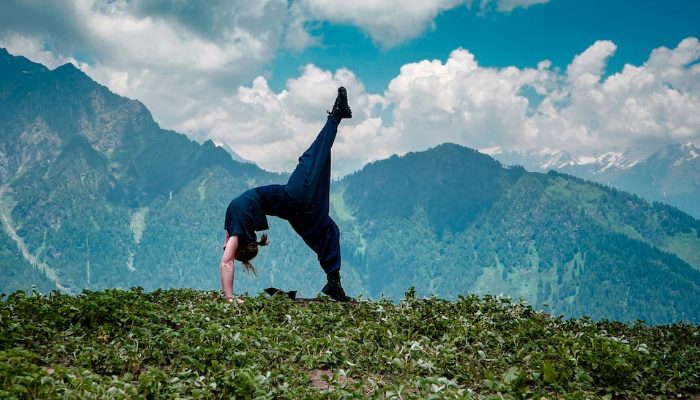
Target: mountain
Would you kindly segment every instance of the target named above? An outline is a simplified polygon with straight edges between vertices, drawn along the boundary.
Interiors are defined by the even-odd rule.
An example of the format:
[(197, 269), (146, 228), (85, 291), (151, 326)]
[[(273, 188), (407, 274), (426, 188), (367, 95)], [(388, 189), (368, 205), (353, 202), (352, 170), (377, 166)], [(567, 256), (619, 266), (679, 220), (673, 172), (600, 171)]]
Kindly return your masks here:
[(549, 170), (554, 170), (591, 180), (639, 195), (650, 201), (660, 201), (674, 206), (700, 219), (700, 150), (690, 142), (685, 144), (669, 145), (652, 153), (643, 148), (629, 149), (623, 152), (611, 152), (600, 155), (587, 157), (581, 156), (575, 157), (564, 151), (541, 150), (537, 151), (503, 151), (497, 148), (489, 152), (492, 156), (507, 165), (521, 165), (531, 171), (545, 172)]
[[(206, 210), (196, 209), (193, 221), (180, 221), (178, 216), (166, 219), (162, 215), (185, 194), (194, 180), (201, 184), (210, 176), (228, 177), (226, 184), (209, 182), (227, 201), (251, 185), (277, 182), (282, 175), (269, 173), (251, 164), (235, 162), (227, 152), (208, 141), (201, 145), (180, 134), (160, 129), (142, 103), (115, 95), (69, 64), (51, 70), (20, 57), (14, 57), (2, 50), (0, 56), (0, 197), (4, 231), (14, 233), (26, 250), (24, 259), (36, 260), (37, 266), (48, 265), (56, 274), (50, 274), (55, 284), (69, 291), (142, 285), (153, 287), (148, 281), (148, 270), (177, 263), (182, 250), (192, 257), (201, 252), (199, 242), (187, 243), (182, 241), (183, 233), (168, 249), (159, 244), (157, 250), (151, 250), (151, 232), (167, 226), (173, 234), (181, 227), (197, 231)], [(158, 256), (153, 264), (139, 268), (139, 263), (151, 256)], [(216, 253), (212, 248), (208, 263), (217, 266)], [(195, 193), (205, 196), (204, 186), (196, 186)], [(223, 221), (224, 206), (219, 203), (218, 216)], [(186, 285), (188, 277), (183, 275), (183, 280), (168, 284)], [(15, 261), (3, 259), (3, 265), (17, 265)], [(216, 233), (221, 234), (222, 223), (217, 220)], [(145, 256), (144, 251), (156, 251)]]
[(239, 154), (234, 151), (229, 145), (225, 143), (217, 144), (220, 147), (227, 151), (231, 156), (234, 161), (237, 161), (243, 163), (247, 163), (256, 164), (255, 162), (242, 158)]
[(371, 296), (387, 293), (398, 297), (403, 282), (411, 282), (422, 295), (433, 294), (448, 298), (458, 293), (484, 293), (520, 296), (538, 305), (548, 302), (553, 313), (569, 315), (587, 314), (623, 320), (637, 317), (653, 321), (698, 320), (697, 311), (683, 305), (699, 297), (700, 245), (700, 222), (672, 207), (659, 203), (650, 204), (638, 197), (618, 190), (559, 173), (528, 173), (521, 167), (506, 168), (488, 156), (456, 145), (444, 144), (428, 151), (377, 162), (340, 182), (336, 189), (342, 193), (347, 216), (341, 228), (346, 232), (359, 232), (361, 239), (347, 238), (345, 244), (360, 243), (360, 247), (344, 252), (354, 254), (352, 262), (364, 280)]
[[(549, 313), (626, 320), (643, 319), (651, 323), (700, 321), (700, 222), (675, 208), (661, 203), (651, 203), (622, 191), (560, 173), (530, 173), (521, 167), (507, 167), (485, 154), (449, 143), (427, 151), (378, 161), (332, 185), (331, 214), (342, 230), (343, 283), (352, 296), (399, 299), (411, 285), (419, 296), (435, 295), (449, 299), (471, 293), (521, 297)], [(147, 290), (171, 287), (218, 289), (224, 213), (229, 200), (246, 189), (260, 185), (285, 182), (287, 175), (270, 173), (252, 164), (236, 162), (226, 150), (209, 141), (200, 144), (178, 133), (161, 129), (141, 103), (115, 95), (69, 64), (52, 70), (0, 51), (0, 218), (3, 228), (0, 237), (1, 288), (5, 293), (34, 284), (43, 292), (56, 288), (65, 292), (139, 286)], [(256, 280), (237, 273), (234, 291), (256, 293), (269, 286), (298, 291), (300, 296), (315, 296), (326, 281), (314, 254), (285, 222), (270, 217), (270, 244), (255, 261), (261, 276)]]

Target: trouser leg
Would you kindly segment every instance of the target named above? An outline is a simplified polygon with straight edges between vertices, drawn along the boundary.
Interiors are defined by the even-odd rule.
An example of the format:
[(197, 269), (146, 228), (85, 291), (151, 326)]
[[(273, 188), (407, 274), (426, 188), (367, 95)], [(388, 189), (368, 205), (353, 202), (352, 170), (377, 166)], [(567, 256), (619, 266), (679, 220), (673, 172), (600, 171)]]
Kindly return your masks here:
[(318, 192), (324, 185), (328, 186), (330, 182), (330, 159), (331, 149), (336, 136), (339, 122), (334, 118), (328, 118), (326, 124), (310, 147), (302, 155), (299, 159), (299, 163), (291, 175), (285, 188), (292, 198), (297, 199), (303, 203), (308, 203)]
[[(329, 215), (329, 201), (331, 166), (331, 149), (336, 136), (339, 121), (334, 118), (328, 118), (326, 124), (310, 147), (302, 156), (286, 187), (295, 211), (289, 220), (294, 229), (311, 249), (317, 254), (320, 265), (330, 278), (340, 276), (338, 272), (341, 266), (340, 241), (340, 233), (338, 227)], [(339, 299), (344, 299), (345, 295), (338, 279), (337, 285), (326, 286), (327, 291), (331, 289), (332, 297)]]
[[(322, 292), (337, 301), (347, 301), (351, 300), (345, 293), (341, 283), (340, 272), (340, 258), (339, 235), (334, 236), (331, 233), (327, 238), (326, 246), (324, 246), (323, 252), (319, 255), (319, 259), (327, 275), (327, 284), (322, 288)], [(329, 217), (329, 224), (331, 228), (330, 232), (339, 233), (333, 221)]]
[(293, 228), (302, 238), (307, 245), (317, 254), (318, 260), (325, 273), (333, 272), (341, 267), (340, 234), (339, 229), (330, 216), (326, 215), (320, 219), (317, 223), (305, 226), (295, 221), (290, 221)]
[(326, 233), (321, 251), (318, 255), (318, 258), (322, 268), (327, 273), (341, 269), (340, 231), (336, 224), (329, 215), (327, 218), (327, 224)]

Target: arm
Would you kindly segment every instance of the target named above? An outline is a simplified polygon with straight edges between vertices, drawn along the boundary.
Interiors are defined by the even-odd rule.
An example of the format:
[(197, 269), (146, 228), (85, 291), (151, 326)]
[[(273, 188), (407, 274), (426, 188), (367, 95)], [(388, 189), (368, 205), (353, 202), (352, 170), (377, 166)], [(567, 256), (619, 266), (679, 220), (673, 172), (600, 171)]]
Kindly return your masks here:
[[(222, 289), (225, 293), (226, 298), (229, 302), (233, 301), (234, 264), (234, 257), (236, 253), (238, 245), (238, 235), (229, 236), (227, 231), (227, 240), (224, 246), (224, 252), (220, 266), (221, 281)], [(240, 303), (244, 302), (240, 299), (236, 299)]]
[(224, 252), (226, 249), (227, 243), (229, 239), (229, 233), (227, 229), (225, 232), (225, 241), (223, 247)]

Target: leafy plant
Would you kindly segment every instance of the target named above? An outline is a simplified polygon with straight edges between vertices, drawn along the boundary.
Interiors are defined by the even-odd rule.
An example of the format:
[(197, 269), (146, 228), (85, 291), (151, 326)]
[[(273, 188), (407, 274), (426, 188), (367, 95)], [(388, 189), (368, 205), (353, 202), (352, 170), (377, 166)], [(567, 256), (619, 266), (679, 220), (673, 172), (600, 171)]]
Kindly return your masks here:
[[(17, 399), (74, 398), (204, 398), (282, 399), (377, 398), (416, 399), (506, 398), (511, 399), (628, 397), (637, 398), (681, 396), (700, 392), (700, 327), (690, 324), (648, 326), (642, 322), (627, 324), (605, 320), (552, 318), (522, 301), (490, 296), (461, 295), (456, 301), (419, 297), (411, 287), (401, 302), (363, 301), (356, 303), (295, 303), (283, 297), (247, 297), (242, 305), (222, 302), (220, 293), (187, 289), (146, 291), (135, 287), (130, 290), (86, 291), (76, 297), (53, 292), (50, 296), (16, 291), (0, 304), (0, 374), (0, 398)], [(317, 389), (310, 383), (310, 374), (328, 370), (325, 389)]]

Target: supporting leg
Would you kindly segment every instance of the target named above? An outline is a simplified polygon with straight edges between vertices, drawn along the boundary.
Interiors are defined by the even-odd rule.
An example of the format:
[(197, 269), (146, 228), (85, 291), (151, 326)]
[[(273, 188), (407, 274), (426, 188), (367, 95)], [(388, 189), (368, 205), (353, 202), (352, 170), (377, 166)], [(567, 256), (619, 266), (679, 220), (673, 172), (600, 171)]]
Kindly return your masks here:
[(326, 215), (318, 223), (305, 226), (290, 220), (291, 226), (301, 237), (308, 246), (317, 254), (319, 262), (325, 273), (328, 273), (341, 268), (340, 232), (337, 226), (330, 216)]

